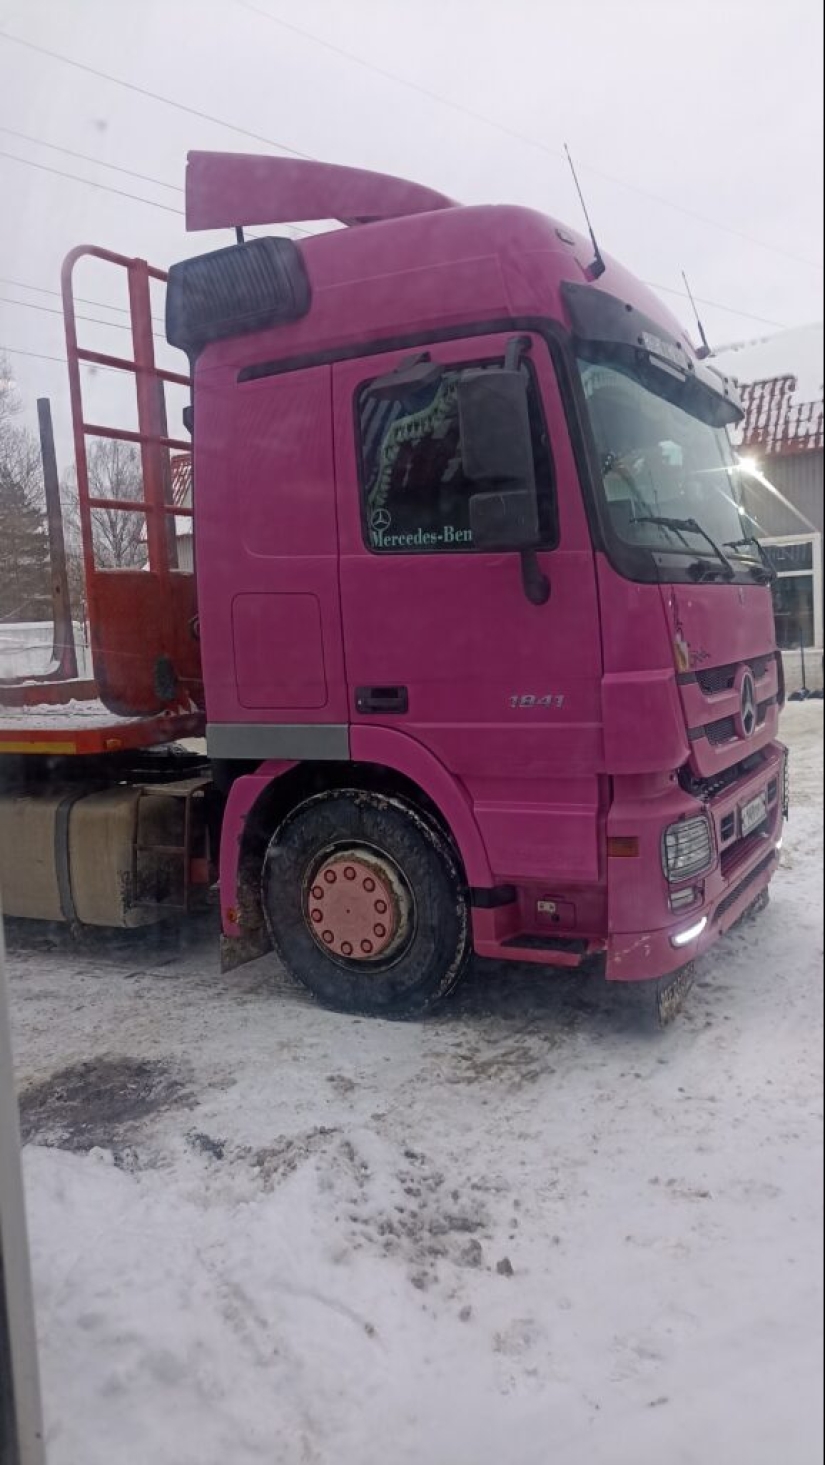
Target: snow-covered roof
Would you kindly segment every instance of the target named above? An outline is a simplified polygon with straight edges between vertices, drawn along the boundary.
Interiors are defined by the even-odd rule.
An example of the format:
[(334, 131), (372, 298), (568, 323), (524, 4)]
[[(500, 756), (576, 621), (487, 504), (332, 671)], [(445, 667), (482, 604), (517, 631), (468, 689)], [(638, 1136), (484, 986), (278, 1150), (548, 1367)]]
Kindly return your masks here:
[[(184, 508), (192, 508), (192, 459), (190, 453), (179, 453), (171, 457), (172, 499), (177, 506)], [(175, 530), (178, 538), (192, 535), (193, 526), (191, 515), (175, 516)]]
[(825, 421), (823, 411), (823, 347), (825, 336), (822, 323), (782, 331), (774, 335), (725, 347), (714, 356), (714, 364), (740, 383), (746, 418), (734, 435), (739, 445), (771, 454), (795, 453), (822, 449), (825, 444)]
[(189, 508), (192, 502), (192, 495), (191, 491), (192, 483), (191, 469), (192, 465), (191, 455), (187, 451), (171, 456), (172, 498), (174, 503), (179, 506)]
[[(192, 509), (192, 462), (191, 453), (185, 452), (170, 456), (172, 503), (181, 508)], [(174, 515), (174, 526), (177, 539), (191, 537), (193, 532), (192, 514)], [(147, 529), (144, 522), (140, 535), (141, 541), (146, 542), (147, 536)]]

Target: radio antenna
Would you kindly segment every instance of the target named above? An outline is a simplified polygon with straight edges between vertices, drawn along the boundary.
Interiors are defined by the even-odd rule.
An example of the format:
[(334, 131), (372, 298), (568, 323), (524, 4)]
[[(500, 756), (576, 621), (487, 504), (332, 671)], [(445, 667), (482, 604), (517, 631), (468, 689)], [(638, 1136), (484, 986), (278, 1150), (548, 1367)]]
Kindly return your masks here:
[(600, 250), (590, 218), (587, 207), (568, 145), (564, 143), (564, 149), (570, 168), (576, 190), (579, 198), (594, 252), (594, 257), (586, 272), (589, 280), (595, 280), (605, 273), (606, 266)]
[(685, 272), (683, 269), (682, 276), (690, 303), (693, 310), (702, 347), (696, 352), (698, 359), (704, 360), (713, 354), (707, 338), (703, 324)]

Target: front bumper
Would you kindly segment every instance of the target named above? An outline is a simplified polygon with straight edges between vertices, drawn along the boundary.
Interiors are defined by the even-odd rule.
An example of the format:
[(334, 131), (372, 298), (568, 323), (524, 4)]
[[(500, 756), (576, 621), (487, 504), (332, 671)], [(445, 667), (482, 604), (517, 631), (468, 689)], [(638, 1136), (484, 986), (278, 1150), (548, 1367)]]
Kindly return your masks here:
[[(665, 976), (700, 956), (734, 925), (769, 883), (777, 866), (785, 810), (786, 766), (787, 750), (776, 742), (765, 750), (759, 768), (704, 804), (712, 824), (716, 849), (715, 862), (710, 871), (695, 883), (699, 893), (695, 904), (671, 914), (668, 924), (656, 929), (609, 932), (605, 973), (610, 980), (637, 981)], [(741, 831), (741, 810), (764, 791), (768, 815), (761, 826), (743, 835)], [(695, 928), (701, 928), (689, 942), (674, 947), (673, 939)]]

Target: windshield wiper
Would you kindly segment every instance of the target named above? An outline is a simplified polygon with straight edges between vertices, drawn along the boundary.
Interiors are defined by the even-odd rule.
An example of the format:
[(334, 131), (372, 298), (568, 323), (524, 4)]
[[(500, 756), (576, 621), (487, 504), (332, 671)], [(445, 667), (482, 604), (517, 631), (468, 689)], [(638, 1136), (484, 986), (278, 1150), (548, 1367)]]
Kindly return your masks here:
[(720, 562), (725, 579), (729, 580), (735, 578), (735, 568), (723, 550), (695, 518), (680, 519), (676, 517), (660, 515), (635, 516), (631, 521), (634, 525), (647, 523), (670, 529), (679, 535), (689, 549), (684, 535), (689, 532), (698, 535), (705, 540)]
[(777, 573), (768, 556), (761, 542), (756, 535), (746, 535), (736, 540), (723, 542), (726, 548), (735, 549), (755, 545), (761, 564), (757, 566), (754, 562), (749, 566), (754, 573), (759, 575), (763, 583), (771, 584), (777, 579)]

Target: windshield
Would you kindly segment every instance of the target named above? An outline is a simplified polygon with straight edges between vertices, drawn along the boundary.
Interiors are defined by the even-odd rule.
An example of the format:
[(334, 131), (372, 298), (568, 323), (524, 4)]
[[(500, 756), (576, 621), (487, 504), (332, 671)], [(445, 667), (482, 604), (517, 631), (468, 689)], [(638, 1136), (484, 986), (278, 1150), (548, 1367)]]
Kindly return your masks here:
[(635, 547), (714, 558), (713, 544), (725, 547), (727, 557), (753, 556), (753, 548), (741, 543), (750, 526), (740, 513), (736, 462), (725, 428), (711, 426), (679, 404), (684, 383), (678, 373), (652, 365), (638, 352), (632, 365), (626, 360), (601, 355), (597, 361), (580, 357), (578, 363), (601, 473), (604, 493), (613, 528), (623, 541)]

